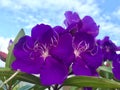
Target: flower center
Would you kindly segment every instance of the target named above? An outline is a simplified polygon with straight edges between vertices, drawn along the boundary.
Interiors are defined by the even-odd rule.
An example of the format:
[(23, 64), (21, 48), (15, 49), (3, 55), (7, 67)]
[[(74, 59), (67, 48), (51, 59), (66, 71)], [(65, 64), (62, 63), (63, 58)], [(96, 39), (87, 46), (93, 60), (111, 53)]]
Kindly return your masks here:
[(49, 55), (49, 54), (48, 50), (45, 51), (41, 54), (43, 55), (41, 55), (44, 60), (45, 62), (45, 60)]
[(74, 53), (76, 57), (80, 57), (80, 54), (84, 52), (89, 48), (89, 44), (86, 43), (86, 41), (83, 41), (79, 42), (80, 43), (76, 46), (77, 45), (73, 45), (74, 47)]
[(74, 50), (74, 53), (76, 57), (79, 57), (80, 52), (78, 50)]
[(41, 56), (44, 60), (45, 62), (45, 60), (49, 55), (49, 50), (47, 45), (45, 44), (41, 44), (37, 43), (34, 47), (34, 52), (37, 52), (39, 55), (40, 58)]
[(24, 43), (23, 48), (24, 51), (29, 54), (29, 58), (32, 60), (35, 60), (39, 58), (43, 58), (45, 62), (45, 60), (49, 55), (50, 57), (49, 51), (52, 47), (56, 47), (58, 43), (58, 38), (59, 38), (56, 32), (56, 36), (54, 36), (50, 38), (50, 42), (45, 41), (47, 42), (45, 43), (41, 43), (37, 40), (34, 42), (33, 47), (28, 45), (27, 43)]

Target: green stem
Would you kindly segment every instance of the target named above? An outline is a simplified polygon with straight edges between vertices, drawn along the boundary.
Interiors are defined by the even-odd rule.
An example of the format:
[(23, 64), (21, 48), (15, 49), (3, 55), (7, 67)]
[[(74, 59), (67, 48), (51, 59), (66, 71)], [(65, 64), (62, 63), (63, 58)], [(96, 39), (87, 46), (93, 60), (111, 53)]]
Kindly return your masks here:
[(21, 70), (17, 70), (13, 75), (1, 84), (0, 87), (1, 88), (6, 84), (17, 75), (20, 71)]

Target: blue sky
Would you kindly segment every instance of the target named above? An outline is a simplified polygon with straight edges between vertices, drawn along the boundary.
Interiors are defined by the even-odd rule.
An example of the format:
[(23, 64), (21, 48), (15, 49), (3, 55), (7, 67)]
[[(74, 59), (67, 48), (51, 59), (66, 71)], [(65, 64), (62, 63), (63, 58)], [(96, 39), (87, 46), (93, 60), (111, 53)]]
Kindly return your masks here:
[(6, 49), (8, 42), (10, 38), (14, 38), (17, 34), (20, 29), (23, 27), (26, 33), (26, 34), (30, 34), (31, 29), (34, 25), (42, 23), (45, 23), (53, 26), (58, 25), (62, 25), (64, 26), (63, 22), (64, 18), (64, 12), (68, 10), (74, 11), (79, 13), (79, 15), (82, 19), (85, 15), (89, 15), (93, 17), (93, 18), (100, 27), (100, 32), (98, 37), (96, 38), (102, 38), (107, 35), (118, 45), (120, 45), (120, 37), (119, 39), (120, 31), (120, 5), (120, 0), (78, 0), (0, 0), (0, 43), (0, 50), (7, 52), (7, 49)]

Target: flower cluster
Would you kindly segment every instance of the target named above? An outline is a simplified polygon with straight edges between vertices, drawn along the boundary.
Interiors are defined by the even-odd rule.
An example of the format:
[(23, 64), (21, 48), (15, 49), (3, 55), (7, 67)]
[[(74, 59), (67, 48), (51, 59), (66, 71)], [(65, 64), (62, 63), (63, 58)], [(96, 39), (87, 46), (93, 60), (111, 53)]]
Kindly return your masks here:
[(31, 32), (31, 36), (27, 36), (27, 35), (21, 38), (15, 46), (13, 51), (15, 58), (16, 58), (12, 64), (12, 69), (16, 70), (20, 69), (23, 73), (24, 72), (31, 74), (39, 74), (40, 76), (41, 83), (44, 85), (62, 84), (67, 77), (71, 74), (76, 75), (97, 76), (98, 76), (97, 69), (100, 65), (101, 66), (103, 61), (109, 60), (113, 60), (113, 71), (115, 75), (116, 78), (120, 79), (120, 75), (116, 72), (120, 72), (119, 70), (120, 64), (120, 55), (117, 55), (116, 52), (118, 48), (110, 39), (109, 41), (109, 37), (106, 37), (102, 40), (97, 40), (96, 37), (99, 33), (99, 26), (95, 22), (90, 16), (85, 16), (82, 20), (76, 12), (67, 11), (65, 14), (66, 19), (64, 20), (65, 28), (61, 26), (59, 26), (51, 27), (50, 25), (40, 24), (37, 25), (33, 27)]

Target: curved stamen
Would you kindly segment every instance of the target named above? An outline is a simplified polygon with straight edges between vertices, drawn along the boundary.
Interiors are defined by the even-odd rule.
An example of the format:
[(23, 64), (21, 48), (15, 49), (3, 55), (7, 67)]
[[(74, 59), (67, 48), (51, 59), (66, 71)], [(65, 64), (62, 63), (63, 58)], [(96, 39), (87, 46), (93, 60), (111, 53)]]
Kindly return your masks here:
[(55, 47), (58, 43), (58, 37), (53, 36), (52, 38), (51, 36), (51, 41), (50, 46), (54, 46)]
[[(87, 51), (89, 49), (89, 44), (86, 43), (86, 41), (81, 41), (81, 42), (79, 42), (79, 44), (77, 45), (77, 47), (74, 47), (74, 53), (77, 57), (80, 56), (81, 53)], [(75, 45), (74, 45), (75, 46)]]
[(28, 43), (24, 43), (23, 46), (23, 50), (26, 52), (30, 52), (28, 51), (33, 49), (26, 44)]
[(96, 55), (98, 52), (98, 46), (96, 45), (92, 48), (94, 49), (89, 50), (89, 51), (92, 56)]
[[(37, 39), (34, 43), (34, 45), (35, 46), (31, 47), (26, 43), (23, 44), (23, 49), (24, 51), (29, 53), (29, 56), (31, 60), (35, 60), (37, 58), (41, 57), (45, 60), (47, 56), (48, 58), (49, 54), (50, 45), (46, 44), (44, 44), (40, 43)], [(56, 44), (54, 43), (58, 43), (57, 37), (52, 37), (51, 41), (53, 46), (54, 45)]]

